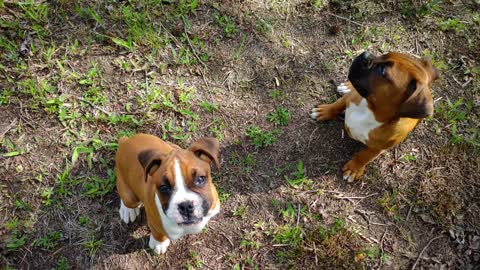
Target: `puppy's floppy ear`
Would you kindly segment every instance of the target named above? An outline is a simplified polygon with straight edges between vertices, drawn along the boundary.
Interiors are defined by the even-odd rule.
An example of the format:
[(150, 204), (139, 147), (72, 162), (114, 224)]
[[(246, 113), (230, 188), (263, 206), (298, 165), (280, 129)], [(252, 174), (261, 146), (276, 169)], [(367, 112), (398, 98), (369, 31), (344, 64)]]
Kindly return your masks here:
[(202, 138), (198, 140), (191, 144), (188, 150), (192, 151), (197, 157), (206, 162), (210, 164), (214, 162), (216, 168), (218, 169), (220, 168), (219, 159), (219, 141), (215, 138), (210, 137), (206, 138)]
[(408, 84), (406, 92), (408, 97), (404, 103), (400, 107), (399, 113), (399, 117), (405, 117), (419, 119), (424, 118), (433, 114), (433, 104), (430, 93), (427, 92), (426, 85), (419, 83), (414, 79)]
[(160, 167), (166, 156), (159, 151), (157, 150), (144, 150), (138, 154), (138, 159), (140, 163), (144, 169), (145, 173), (145, 182), (147, 179), (147, 174), (151, 176), (155, 173), (156, 170)]
[(434, 80), (438, 79), (439, 75), (439, 73), (437, 69), (433, 66), (431, 60), (428, 58), (425, 57), (421, 59), (421, 62), (425, 69), (426, 69), (430, 76), (430, 81), (434, 81)]

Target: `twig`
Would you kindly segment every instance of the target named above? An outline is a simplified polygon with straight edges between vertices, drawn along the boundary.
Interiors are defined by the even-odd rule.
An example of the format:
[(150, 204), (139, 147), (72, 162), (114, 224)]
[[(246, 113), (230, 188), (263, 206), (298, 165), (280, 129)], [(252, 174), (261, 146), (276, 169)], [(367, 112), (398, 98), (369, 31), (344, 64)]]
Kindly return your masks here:
[(348, 199), (346, 200), (355, 199), (363, 199), (373, 196), (378, 195), (378, 193), (373, 193), (371, 194), (370, 194), (366, 196), (361, 196), (363, 197), (358, 196), (344, 197), (343, 194), (339, 195), (333, 195), (333, 198), (340, 199)]
[(17, 125), (15, 124), (19, 121), (16, 119), (14, 119), (0, 134), (0, 139), (2, 139), (7, 132), (15, 125)]
[(405, 221), (407, 222), (409, 219), (413, 206), (414, 205), (410, 205), (407, 215)]
[(300, 209), (301, 211), (300, 206), (302, 205), (298, 204), (297, 207), (298, 208), (297, 213), (297, 221), (296, 226), (298, 227), (300, 219)]
[(307, 148), (311, 147), (310, 146), (310, 144), (312, 140), (312, 138), (315, 132), (317, 131), (319, 127), (316, 127), (313, 131), (309, 137), (309, 142), (308, 140)]
[(234, 246), (233, 242), (224, 234), (226, 233), (220, 232), (220, 234), (226, 238), (231, 245), (233, 249)]
[(207, 69), (206, 65), (205, 64), (200, 58), (196, 52), (196, 51), (191, 42), (188, 36), (188, 32), (187, 31), (185, 18), (182, 15), (182, 19), (184, 26), (184, 31), (187, 42), (194, 55), (197, 59), (202, 65), (205, 68), (203, 69)]
[(111, 114), (111, 113), (100, 107), (85, 99), (81, 97), (77, 96), (73, 96), (74, 98), (86, 103), (96, 109), (108, 115), (109, 117)]
[(441, 236), (438, 236), (430, 240), (424, 248), (422, 249), (417, 258), (411, 269), (412, 270), (413, 270), (417, 267), (416, 266), (420, 260), (420, 259), (425, 251), (431, 244), (434, 241), (443, 237), (443, 235), (439, 235)]
[(341, 16), (331, 13), (326, 13), (329, 15), (345, 20), (349, 22), (358, 26), (364, 27), (364, 25), (360, 23), (354, 21), (345, 17)]
[(383, 255), (384, 253), (383, 244), (387, 231), (388, 227), (386, 227), (384, 232), (381, 238), (379, 246), (380, 246), (381, 252), (379, 258), (379, 269), (382, 269), (383, 261)]
[(201, 74), (206, 87), (209, 89), (209, 85), (205, 77), (205, 70), (207, 70), (208, 69), (205, 63), (201, 60), (191, 42), (186, 28), (186, 22), (184, 17), (182, 15), (182, 19), (184, 26), (184, 31), (187, 42), (194, 55), (202, 66), (203, 66), (203, 71), (200, 71)]

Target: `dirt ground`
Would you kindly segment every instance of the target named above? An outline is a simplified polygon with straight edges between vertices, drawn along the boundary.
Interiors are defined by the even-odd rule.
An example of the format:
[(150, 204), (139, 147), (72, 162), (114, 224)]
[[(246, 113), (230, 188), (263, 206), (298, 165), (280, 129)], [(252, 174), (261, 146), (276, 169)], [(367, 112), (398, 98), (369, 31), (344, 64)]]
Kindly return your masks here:
[[(200, 1), (191, 0), (23, 1), (0, 0), (0, 266), (4, 269), (480, 269), (480, 138), (480, 4), (477, 0), (383, 1), (300, 0)], [(119, 200), (114, 183), (114, 156), (117, 138), (139, 132), (150, 133), (185, 147), (202, 136), (216, 136), (221, 142), (221, 168), (213, 174), (222, 202), (221, 211), (201, 234), (188, 236), (172, 242), (165, 255), (155, 255), (148, 248), (149, 233), (144, 212), (134, 224), (124, 225), (118, 216)], [(341, 168), (362, 146), (344, 134), (342, 119), (317, 124), (308, 118), (308, 111), (317, 104), (336, 100), (336, 86), (345, 81), (352, 58), (366, 50), (376, 54), (397, 51), (431, 59), (441, 76), (431, 87), (435, 103), (435, 115), (421, 122), (401, 145), (384, 153), (367, 167), (366, 175), (353, 184), (342, 181)]]

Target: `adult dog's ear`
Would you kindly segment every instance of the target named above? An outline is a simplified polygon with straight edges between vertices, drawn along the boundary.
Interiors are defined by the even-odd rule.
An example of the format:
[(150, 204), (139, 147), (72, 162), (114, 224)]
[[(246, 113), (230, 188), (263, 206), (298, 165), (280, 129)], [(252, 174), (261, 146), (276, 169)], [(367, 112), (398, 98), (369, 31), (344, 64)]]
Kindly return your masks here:
[(218, 169), (220, 168), (219, 157), (219, 143), (217, 139), (210, 137), (205, 137), (207, 138), (202, 138), (198, 140), (191, 144), (188, 150), (192, 151), (197, 157), (206, 162), (210, 164), (214, 163), (216, 168)]
[(431, 95), (427, 88), (427, 86), (418, 82), (418, 81), (414, 79), (408, 84), (406, 92), (408, 97), (405, 102), (401, 105), (398, 113), (399, 117), (403, 117), (419, 119), (427, 117), (433, 115), (433, 103)]
[(138, 159), (140, 163), (144, 169), (145, 173), (145, 182), (147, 179), (147, 174), (151, 176), (157, 171), (160, 167), (162, 163), (166, 156), (157, 150), (144, 150), (138, 154)]

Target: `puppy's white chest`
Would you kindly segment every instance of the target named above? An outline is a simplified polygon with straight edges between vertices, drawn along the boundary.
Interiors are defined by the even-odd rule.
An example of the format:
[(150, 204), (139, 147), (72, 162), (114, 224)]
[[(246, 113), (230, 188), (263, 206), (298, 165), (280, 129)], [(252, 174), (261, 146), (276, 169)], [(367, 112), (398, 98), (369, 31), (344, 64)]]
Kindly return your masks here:
[(377, 121), (373, 113), (369, 110), (367, 106), (367, 102), (364, 97), (357, 106), (354, 102), (350, 103), (345, 112), (345, 124), (348, 128), (350, 132), (352, 138), (361, 142), (365, 144), (368, 139), (368, 135), (370, 131), (380, 126), (382, 123)]

